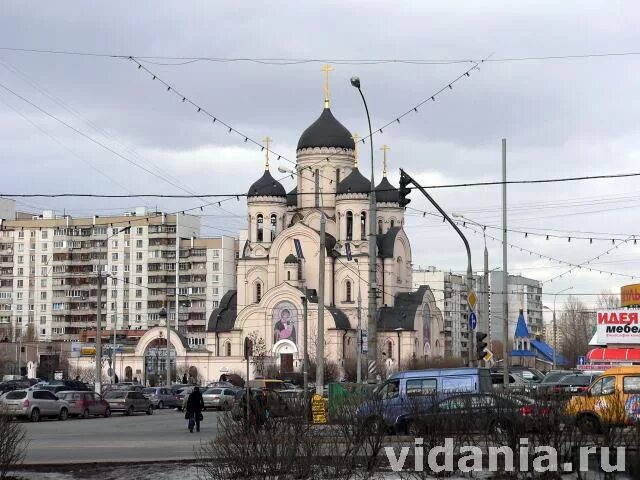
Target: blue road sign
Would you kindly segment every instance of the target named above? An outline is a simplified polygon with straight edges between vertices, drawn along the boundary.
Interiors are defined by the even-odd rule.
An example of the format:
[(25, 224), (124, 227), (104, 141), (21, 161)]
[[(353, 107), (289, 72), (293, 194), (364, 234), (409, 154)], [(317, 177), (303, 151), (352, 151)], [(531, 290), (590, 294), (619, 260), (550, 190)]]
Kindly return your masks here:
[(345, 250), (348, 262), (352, 260), (352, 257), (351, 246), (349, 242), (345, 243)]
[(293, 239), (295, 248), (296, 250), (297, 256), (299, 259), (303, 259), (304, 258), (302, 249), (301, 244), (299, 239)]
[(578, 359), (578, 365), (585, 365), (586, 363), (586, 357), (584, 356), (579, 356)]
[(471, 330), (476, 330), (477, 324), (477, 317), (475, 313), (476, 312), (471, 311), (469, 315), (469, 325)]

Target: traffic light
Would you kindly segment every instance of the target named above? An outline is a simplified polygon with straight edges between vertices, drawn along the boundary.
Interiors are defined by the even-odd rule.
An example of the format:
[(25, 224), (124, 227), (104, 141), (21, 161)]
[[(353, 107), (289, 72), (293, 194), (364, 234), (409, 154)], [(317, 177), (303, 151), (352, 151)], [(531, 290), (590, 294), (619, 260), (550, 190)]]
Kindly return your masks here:
[(403, 170), (400, 177), (399, 200), (400, 207), (404, 207), (412, 201), (406, 197), (412, 191), (408, 186), (411, 181)]
[(253, 343), (249, 337), (245, 337), (244, 342), (244, 357), (247, 362), (252, 355), (253, 357)]
[(486, 353), (486, 349), (488, 345), (484, 340), (487, 336), (487, 334), (483, 332), (476, 332), (476, 344), (477, 360), (483, 360)]

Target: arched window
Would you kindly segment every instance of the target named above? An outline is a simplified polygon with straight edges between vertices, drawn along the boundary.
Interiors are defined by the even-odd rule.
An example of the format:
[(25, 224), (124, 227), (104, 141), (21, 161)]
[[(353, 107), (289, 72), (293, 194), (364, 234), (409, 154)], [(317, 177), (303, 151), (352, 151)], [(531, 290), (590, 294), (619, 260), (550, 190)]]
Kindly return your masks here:
[(352, 282), (348, 279), (345, 283), (345, 301), (348, 302), (352, 302)]
[(258, 242), (262, 242), (263, 240), (263, 215), (258, 213), (257, 218), (257, 224), (256, 241)]
[(261, 282), (257, 281), (255, 285), (255, 303), (259, 303), (261, 301), (262, 295), (262, 286)]
[(271, 236), (271, 241), (275, 240), (276, 235), (277, 225), (277, 218), (276, 214), (271, 214), (270, 218)]
[(395, 274), (396, 274), (397, 283), (401, 283), (402, 279), (402, 258), (398, 256), (396, 263), (396, 270)]
[(395, 224), (395, 220), (393, 219), (391, 219), (390, 222), (390, 228), (393, 228)]
[(231, 344), (228, 340), (225, 344), (225, 356), (231, 357)]
[(393, 344), (391, 340), (388, 340), (387, 343), (387, 358), (392, 359), (393, 357)]
[(319, 169), (316, 169), (314, 173), (315, 189), (315, 207), (319, 207), (320, 205), (320, 180)]
[(346, 240), (352, 240), (353, 238), (353, 214), (351, 211), (347, 211), (346, 214)]
[(383, 221), (382, 219), (378, 219), (378, 234), (382, 234), (383, 232)]
[(366, 240), (366, 219), (367, 215), (364, 211), (361, 213), (360, 224), (361, 236), (361, 240)]
[(301, 259), (298, 259), (298, 265), (297, 276), (299, 281), (302, 281), (303, 279), (303, 264)]
[(288, 281), (291, 280), (291, 274), (290, 276), (291, 272), (289, 271), (287, 271), (287, 279)]

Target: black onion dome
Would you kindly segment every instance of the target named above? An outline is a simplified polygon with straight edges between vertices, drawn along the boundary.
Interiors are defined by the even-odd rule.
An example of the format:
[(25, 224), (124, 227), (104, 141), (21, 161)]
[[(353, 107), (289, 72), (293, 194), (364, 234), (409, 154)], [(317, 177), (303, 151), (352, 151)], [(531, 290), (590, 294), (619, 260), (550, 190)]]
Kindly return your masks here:
[(298, 259), (295, 255), (291, 254), (290, 254), (285, 258), (284, 263), (287, 264), (296, 264), (298, 263)]
[(371, 183), (359, 172), (358, 168), (354, 168), (351, 173), (340, 182), (337, 188), (337, 194), (360, 193), (369, 194), (371, 187)]
[(295, 188), (288, 193), (287, 194), (287, 206), (290, 206), (297, 207), (297, 185)]
[(376, 202), (385, 203), (399, 203), (399, 190), (388, 181), (387, 177), (383, 177), (382, 181), (380, 183), (376, 188)]
[(351, 137), (351, 133), (334, 117), (329, 108), (325, 108), (319, 118), (303, 132), (298, 142), (297, 149), (316, 147), (332, 147), (350, 149), (354, 150), (355, 146), (354, 141)]
[(265, 170), (263, 176), (252, 185), (249, 190), (247, 196), (250, 197), (262, 196), (285, 197), (286, 199), (286, 192), (283, 186), (278, 181), (273, 178), (268, 170)]

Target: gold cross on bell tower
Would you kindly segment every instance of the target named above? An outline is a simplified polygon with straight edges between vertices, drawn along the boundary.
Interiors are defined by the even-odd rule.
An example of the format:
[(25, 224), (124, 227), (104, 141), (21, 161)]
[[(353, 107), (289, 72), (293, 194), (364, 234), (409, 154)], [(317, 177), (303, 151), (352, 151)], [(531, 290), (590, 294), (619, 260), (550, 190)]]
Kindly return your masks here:
[(358, 143), (361, 138), (358, 133), (354, 133), (351, 137), (354, 141), (354, 165), (356, 169), (358, 166)]
[(330, 103), (329, 94), (329, 74), (330, 72), (336, 70), (328, 64), (326, 64), (322, 67), (322, 71), (326, 72), (325, 73), (325, 93), (324, 108), (329, 108), (329, 101)]
[(383, 150), (383, 177), (387, 177), (387, 151), (391, 149), (388, 145), (384, 144), (379, 150)]
[(264, 147), (266, 151), (265, 170), (269, 171), (269, 151), (272, 140), (271, 138), (267, 136), (263, 141), (264, 143)]

